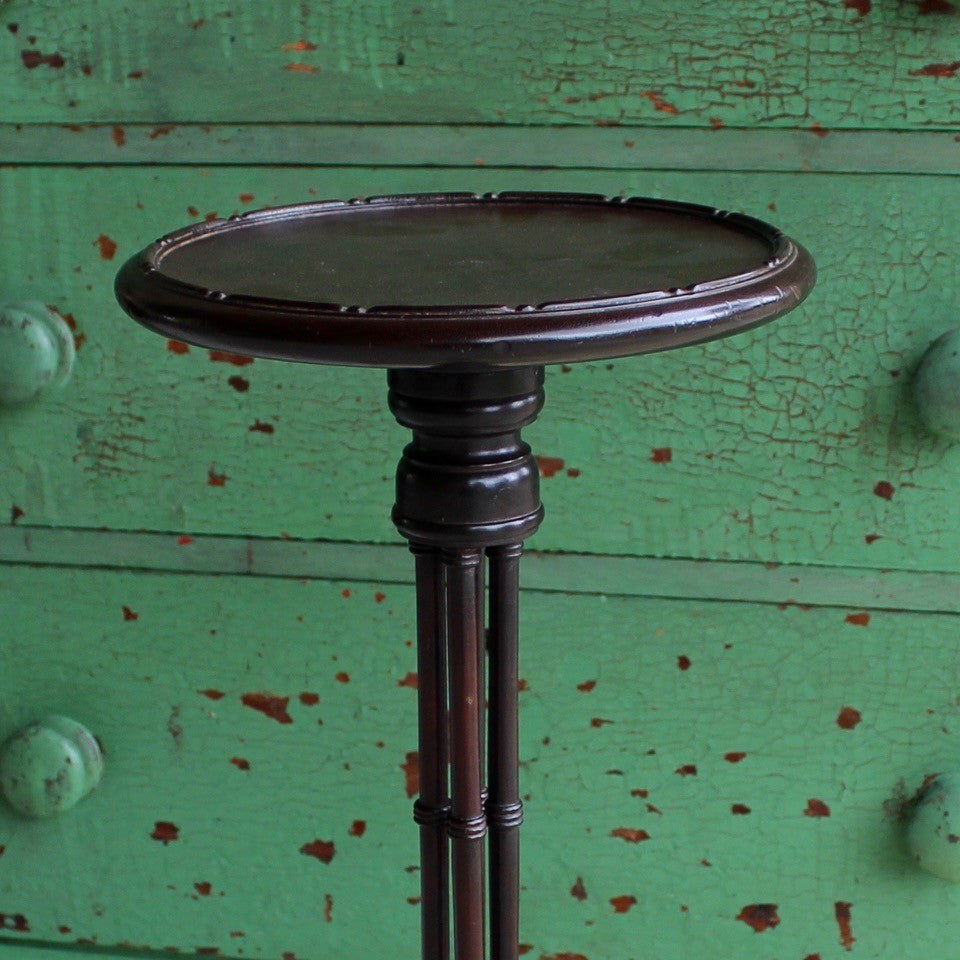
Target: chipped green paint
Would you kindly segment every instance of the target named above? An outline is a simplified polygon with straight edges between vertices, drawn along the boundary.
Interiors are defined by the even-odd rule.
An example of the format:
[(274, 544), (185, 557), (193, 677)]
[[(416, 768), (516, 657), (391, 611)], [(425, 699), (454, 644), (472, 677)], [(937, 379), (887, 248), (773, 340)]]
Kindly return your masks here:
[[(633, 956), (642, 942), (668, 960), (713, 955), (717, 944), (743, 960), (843, 955), (835, 904), (847, 902), (857, 955), (879, 960), (921, 952), (936, 959), (956, 888), (919, 870), (906, 850), (901, 813), (928, 774), (950, 768), (959, 750), (955, 700), (960, 668), (944, 638), (957, 635), (958, 617), (849, 609), (526, 593), (522, 602), (521, 717), (522, 788), (526, 796), (522, 938), (535, 958), (573, 952), (596, 960)], [(225, 955), (318, 957), (417, 955), (417, 837), (411, 817), (411, 751), (415, 750), (413, 591), (406, 585), (23, 568), (0, 569), (0, 603), (18, 629), (5, 634), (5, 655), (30, 669), (0, 675), (0, 738), (50, 709), (83, 718), (106, 744), (111, 769), (98, 789), (58, 824), (27, 821), (0, 810), (0, 913), (24, 916), (32, 940), (181, 949), (216, 948)], [(742, 918), (770, 916), (749, 908), (773, 904), (780, 922), (759, 932)], [(62, 883), (50, 886), (49, 863), (61, 864)], [(111, 870), (90, 869), (91, 857)]]
[(112, 279), (120, 262), (145, 242), (195, 216), (311, 198), (426, 189), (561, 189), (672, 196), (766, 214), (808, 245), (821, 265), (818, 290), (798, 311), (756, 333), (668, 354), (549, 370), (545, 413), (528, 433), (536, 454), (564, 463), (542, 482), (548, 517), (532, 546), (542, 550), (956, 571), (960, 554), (960, 503), (952, 493), (960, 449), (931, 436), (920, 424), (911, 398), (910, 375), (929, 344), (948, 326), (960, 239), (943, 212), (960, 201), (957, 178), (764, 174), (514, 170), (166, 168), (0, 170), (0, 231), (22, 238), (0, 249), (0, 275), (20, 280), (19, 296), (40, 299), (73, 316), (82, 339), (72, 383), (57, 395), (5, 415), (2, 424), (10, 455), (0, 467), (0, 494), (20, 526), (57, 526), (397, 542), (389, 517), (395, 464), (406, 436), (385, 411), (385, 382), (378, 372), (251, 362), (167, 344), (126, 320), (112, 301)]
[(673, 0), (610, 0), (599, 5), (572, 0), (396, 3), (390, 1), (225, 4), (220, 0), (200, 0), (173, 7), (161, 0), (142, 0), (133, 15), (118, 17), (115, 5), (75, 2), (54, 4), (6, 4), (0, 14), (0, 88), (6, 92), (2, 119), (12, 122), (211, 122), (292, 121), (547, 124), (641, 124), (662, 126), (801, 127), (823, 133), (832, 128), (950, 128), (957, 120), (957, 14), (952, 4), (773, 0), (736, 0), (680, 6)]

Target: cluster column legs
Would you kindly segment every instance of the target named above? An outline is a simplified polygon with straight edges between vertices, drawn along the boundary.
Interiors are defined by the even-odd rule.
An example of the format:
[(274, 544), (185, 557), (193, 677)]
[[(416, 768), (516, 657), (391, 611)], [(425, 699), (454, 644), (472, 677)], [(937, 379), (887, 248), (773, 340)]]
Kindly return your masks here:
[[(519, 564), (523, 540), (535, 531), (542, 517), (537, 465), (528, 445), (520, 439), (520, 428), (532, 422), (543, 404), (542, 368), (479, 372), (391, 371), (389, 405), (399, 421), (414, 431), (398, 467), (394, 520), (416, 556), (417, 585), (420, 794), (413, 815), (420, 828), (422, 937), (422, 960), (517, 960), (519, 943), (519, 829), (522, 818), (518, 763), (518, 634)], [(485, 581), (489, 572), (489, 622)]]

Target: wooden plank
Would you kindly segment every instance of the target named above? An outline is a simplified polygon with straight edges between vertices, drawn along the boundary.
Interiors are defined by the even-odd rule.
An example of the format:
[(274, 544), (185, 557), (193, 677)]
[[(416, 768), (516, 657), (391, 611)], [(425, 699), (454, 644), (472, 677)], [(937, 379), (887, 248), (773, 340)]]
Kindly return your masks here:
[(226, 4), (223, 0), (198, 0), (173, 7), (161, 0), (144, 0), (122, 17), (114, 4), (71, 1), (55, 4), (4, 5), (0, 86), (6, 93), (2, 119), (12, 122), (367, 122), (561, 124), (647, 124), (663, 127), (753, 126), (893, 129), (951, 127), (957, 120), (956, 26), (954, 5), (908, 2), (895, 4), (729, 0), (690, 8), (669, 0), (582, 2), (551, 0), (540, 4), (432, 2), (413, 5), (377, 0), (354, 2)]
[[(431, 189), (562, 189), (677, 197), (767, 215), (809, 246), (821, 268), (820, 285), (802, 309), (760, 331), (673, 353), (549, 370), (545, 412), (527, 435), (544, 464), (546, 521), (532, 546), (539, 550), (944, 571), (956, 571), (960, 562), (960, 502), (953, 494), (960, 450), (923, 433), (910, 403), (910, 374), (929, 342), (957, 323), (953, 302), (960, 239), (944, 212), (960, 202), (957, 178), (759, 174), (511, 170), (180, 168), (0, 169), (0, 232), (18, 240), (0, 247), (0, 271), (9, 297), (40, 299), (71, 315), (83, 340), (71, 384), (30, 407), (5, 412), (0, 425), (8, 454), (0, 468), (0, 506), (22, 526), (61, 526), (371, 542), (398, 542), (389, 518), (395, 464), (406, 435), (385, 410), (385, 378), (380, 372), (256, 362), (240, 368), (196, 349), (180, 354), (124, 317), (112, 300), (112, 278), (123, 257), (192, 216), (312, 198)], [(102, 259), (100, 234), (118, 244), (113, 259)]]
[[(526, 551), (520, 580), (524, 589), (568, 593), (854, 607), (925, 612), (960, 613), (960, 574), (721, 561), (704, 561)], [(181, 573), (224, 574), (408, 584), (413, 582), (413, 560), (404, 546), (219, 536), (185, 537), (163, 534), (0, 526), (0, 564), (149, 570)]]
[[(531, 593), (524, 595), (521, 682), (523, 784), (526, 806), (522, 939), (532, 956), (630, 957), (643, 942), (663, 960), (703, 957), (842, 956), (834, 903), (850, 903), (858, 956), (941, 956), (954, 931), (953, 886), (919, 873), (904, 854), (897, 806), (932, 772), (951, 768), (956, 761), (957, 617)], [(381, 957), (417, 951), (417, 843), (406, 774), (415, 745), (412, 589), (404, 586), (6, 567), (0, 573), (7, 665), (0, 677), (0, 738), (50, 710), (64, 712), (89, 725), (104, 743), (108, 769), (98, 790), (59, 821), (27, 822), (0, 808), (0, 911), (25, 917), (24, 937), (55, 943), (86, 942), (276, 958)], [(775, 904), (780, 924), (759, 934), (738, 917), (753, 904)], [(285, 724), (242, 704), (249, 692), (287, 698)], [(332, 844), (329, 864), (300, 850), (317, 840)], [(153, 840), (158, 820), (175, 826), (177, 840)]]
[(808, 130), (724, 128), (718, 129), (559, 126), (551, 127), (342, 124), (132, 124), (122, 125), (0, 124), (0, 163), (69, 165), (84, 164), (269, 164), (327, 166), (429, 166), (441, 168), (502, 167), (580, 169), (878, 173), (918, 173), (950, 175), (960, 174), (960, 152), (954, 131), (835, 130), (825, 137)]

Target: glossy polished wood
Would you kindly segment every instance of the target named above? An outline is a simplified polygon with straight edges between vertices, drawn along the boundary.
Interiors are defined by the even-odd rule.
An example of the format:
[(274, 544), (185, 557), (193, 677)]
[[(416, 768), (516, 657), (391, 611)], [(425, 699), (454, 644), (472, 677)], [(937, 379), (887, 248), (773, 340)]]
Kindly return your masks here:
[(800, 302), (812, 287), (816, 273), (808, 253), (772, 226), (749, 217), (702, 206), (642, 198), (622, 199), (586, 194), (502, 193), (498, 194), (427, 194), (305, 204), (260, 211), (189, 227), (166, 236), (131, 259), (118, 275), (116, 292), (125, 310), (153, 330), (203, 346), (283, 360), (397, 368), (441, 366), (527, 366), (657, 351), (725, 336), (775, 318)]

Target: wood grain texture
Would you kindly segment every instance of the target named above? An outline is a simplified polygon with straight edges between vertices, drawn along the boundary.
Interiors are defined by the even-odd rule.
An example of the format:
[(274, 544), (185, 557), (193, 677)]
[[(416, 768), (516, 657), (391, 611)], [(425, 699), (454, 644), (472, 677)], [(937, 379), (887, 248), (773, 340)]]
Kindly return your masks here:
[(2, 119), (14, 122), (328, 121), (547, 124), (641, 123), (662, 126), (740, 126), (890, 128), (951, 126), (957, 120), (957, 20), (950, 4), (767, 0), (759, 4), (743, 0), (684, 7), (671, 0), (579, 2), (564, 0), (519, 5), (503, 0), (480, 5), (453, 0), (235, 4), (212, 0), (173, 4), (152, 0), (132, 6), (71, 0), (64, 3), (5, 4), (2, 14), (0, 85), (6, 92)]
[[(916, 870), (904, 852), (897, 812), (927, 774), (954, 766), (958, 747), (956, 617), (528, 593), (523, 596), (521, 659), (522, 785), (526, 808), (522, 939), (536, 958), (578, 953), (594, 960), (635, 956), (638, 943), (665, 960), (704, 956), (843, 956), (834, 904), (850, 903), (856, 956), (878, 960), (915, 954), (951, 960), (942, 932), (956, 889)], [(19, 625), (4, 640), (9, 669), (0, 678), (0, 738), (44, 711), (63, 711), (88, 724), (104, 743), (108, 767), (100, 788), (59, 822), (29, 822), (0, 810), (0, 912), (23, 916), (28, 931), (3, 931), (7, 939), (163, 948), (235, 956), (416, 956), (416, 838), (407, 793), (415, 720), (412, 588), (389, 585), (28, 569), (3, 569), (0, 592), (6, 617)], [(763, 904), (775, 904), (779, 925), (759, 933), (740, 917)]]
[(10, 455), (0, 469), (0, 496), (17, 524), (396, 542), (389, 516), (395, 464), (406, 435), (385, 410), (385, 379), (378, 372), (257, 362), (239, 367), (195, 348), (181, 354), (122, 316), (112, 297), (112, 279), (119, 262), (146, 242), (192, 217), (302, 199), (429, 189), (562, 189), (656, 195), (717, 204), (769, 216), (808, 246), (820, 264), (820, 286), (802, 308), (766, 329), (675, 353), (548, 371), (547, 408), (527, 437), (542, 460), (548, 518), (532, 546), (540, 550), (791, 562), (925, 570), (957, 570), (960, 529), (953, 483), (960, 451), (923, 433), (909, 399), (909, 375), (929, 342), (956, 323), (954, 296), (958, 235), (943, 211), (956, 205), (960, 188), (954, 178), (759, 175), (577, 171), (299, 170), (172, 168), (57, 170), (34, 168), (0, 171), (0, 231), (18, 240), (0, 247), (0, 271), (11, 297), (39, 299), (72, 316), (82, 341), (72, 383), (30, 408), (4, 412), (0, 425)]

